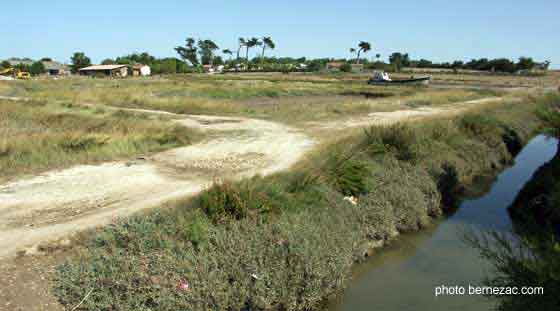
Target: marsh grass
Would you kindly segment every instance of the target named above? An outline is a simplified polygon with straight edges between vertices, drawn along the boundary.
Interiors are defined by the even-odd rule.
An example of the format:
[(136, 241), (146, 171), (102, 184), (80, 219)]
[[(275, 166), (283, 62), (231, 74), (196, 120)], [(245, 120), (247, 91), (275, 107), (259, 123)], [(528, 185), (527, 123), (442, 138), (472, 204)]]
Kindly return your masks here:
[[(83, 235), (77, 242), (76, 254), (58, 268), (55, 292), (64, 305), (73, 306), (92, 288), (92, 296), (83, 305), (83, 309), (232, 310), (309, 310), (317, 308), (323, 299), (338, 292), (348, 281), (352, 263), (363, 258), (365, 251), (374, 244), (388, 240), (400, 232), (413, 231), (428, 225), (430, 218), (442, 214), (442, 202), (474, 176), (491, 173), (511, 159), (504, 142), (498, 145), (490, 143), (501, 138), (502, 132), (486, 133), (487, 123), (480, 129), (464, 125), (466, 121), (492, 115), (500, 126), (491, 128), (499, 129), (506, 125), (525, 141), (538, 126), (533, 104), (508, 103), (482, 109), (466, 117), (374, 129), (342, 138), (317, 150), (293, 171), (234, 183), (228, 182), (215, 185), (195, 198), (172, 203), (164, 208), (123, 220)], [(357, 196), (358, 205), (354, 205), (342, 199), (346, 195)], [(491, 140), (472, 134), (479, 131), (494, 136)], [(177, 284), (188, 281), (189, 290), (179, 290)], [(409, 150), (415, 150), (414, 157), (406, 156)]]
[(0, 179), (5, 179), (28, 173), (35, 173), (55, 168), (67, 167), (72, 165), (114, 160), (188, 144), (198, 137), (194, 131), (172, 125), (162, 120), (149, 118), (143, 115), (125, 112), (91, 109), (65, 104), (51, 104), (39, 101), (25, 102), (0, 101)]
[(38, 100), (76, 105), (82, 104), (103, 105), (118, 107), (152, 109), (184, 114), (203, 114), (244, 116), (275, 120), (296, 125), (311, 121), (331, 120), (374, 112), (453, 104), (457, 102), (484, 97), (481, 91), (447, 90), (438, 90), (410, 87), (388, 87), (370, 86), (363, 80), (348, 80), (343, 76), (327, 80), (320, 75), (303, 75), (298, 78), (287, 78), (263, 75), (236, 76), (232, 75), (216, 76), (194, 75), (186, 75), (162, 79), (137, 79), (113, 80), (74, 78), (62, 80), (15, 81), (11, 84), (5, 84), (0, 87), (0, 95), (28, 97)]

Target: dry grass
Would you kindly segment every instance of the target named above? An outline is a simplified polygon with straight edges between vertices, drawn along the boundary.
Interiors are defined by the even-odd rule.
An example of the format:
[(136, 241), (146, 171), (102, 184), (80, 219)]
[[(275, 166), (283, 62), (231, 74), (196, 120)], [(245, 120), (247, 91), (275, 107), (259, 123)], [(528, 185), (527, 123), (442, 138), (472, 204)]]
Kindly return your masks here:
[(55, 168), (60, 168), (83, 163), (89, 163), (112, 160), (160, 150), (190, 143), (198, 135), (189, 129), (175, 127), (159, 117), (151, 118), (143, 115), (120, 111), (97, 109), (33, 101), (27, 102), (0, 101), (0, 180), (6, 179), (28, 173), (34, 173)]
[(166, 78), (113, 80), (75, 78), (63, 80), (41, 80), (21, 82), (0, 85), (0, 95), (27, 97), (61, 103), (104, 105), (122, 107), (152, 109), (187, 114), (233, 115), (267, 119), (298, 125), (310, 121), (331, 120), (375, 112), (414, 108), (430, 105), (443, 105), (488, 96), (488, 92), (476, 90), (442, 90), (426, 88), (369, 86), (365, 82), (365, 78), (353, 75), (297, 75), (255, 74), (253, 75), (183, 75)]

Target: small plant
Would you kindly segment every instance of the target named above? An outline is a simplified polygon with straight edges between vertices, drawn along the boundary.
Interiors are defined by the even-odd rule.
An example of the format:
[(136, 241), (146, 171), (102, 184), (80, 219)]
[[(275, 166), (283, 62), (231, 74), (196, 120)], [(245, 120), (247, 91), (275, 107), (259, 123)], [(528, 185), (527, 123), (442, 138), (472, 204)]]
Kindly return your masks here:
[(390, 152), (394, 153), (397, 159), (403, 161), (415, 161), (418, 157), (417, 147), (418, 137), (414, 129), (409, 126), (402, 124), (397, 124), (392, 126), (386, 127), (380, 126), (372, 127), (364, 133), (366, 137), (364, 142), (370, 154), (373, 155), (386, 152)]
[(100, 137), (92, 135), (82, 136), (78, 136), (70, 135), (60, 142), (60, 147), (68, 151), (82, 151), (98, 146), (100, 146), (106, 143), (107, 139)]
[(201, 194), (198, 199), (196, 205), (200, 207), (205, 214), (214, 222), (222, 222), (231, 219), (239, 220), (245, 218), (251, 214), (258, 213), (265, 213), (269, 211), (266, 195), (260, 192), (254, 190), (248, 182), (244, 182), (236, 184), (226, 181), (221, 183), (217, 183), (209, 189)]

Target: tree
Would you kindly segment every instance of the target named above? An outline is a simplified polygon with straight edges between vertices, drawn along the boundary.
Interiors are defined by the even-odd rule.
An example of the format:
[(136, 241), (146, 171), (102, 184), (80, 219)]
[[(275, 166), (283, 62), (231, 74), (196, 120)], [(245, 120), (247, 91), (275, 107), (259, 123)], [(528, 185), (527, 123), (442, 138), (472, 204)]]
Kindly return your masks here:
[(378, 63), (380, 60), (381, 54), (377, 53), (375, 56)]
[(200, 54), (201, 58), (201, 63), (205, 65), (212, 64), (214, 56), (214, 51), (219, 49), (219, 48), (216, 43), (215, 43), (211, 40), (208, 39), (204, 40), (199, 40), (198, 43), (198, 53)]
[(254, 47), (262, 44), (258, 38), (253, 37), (253, 38), (250, 39), (246, 41), (245, 48), (246, 46), (246, 56), (247, 68), (249, 64), (249, 50)]
[(243, 38), (239, 38), (238, 41), (237, 57), (236, 58), (238, 61), (240, 58), (240, 52), (242, 48), (246, 46), (247, 42), (248, 41)]
[(12, 67), (10, 63), (11, 62), (9, 62), (5, 60), (6, 61), (2, 61), (2, 64), (1, 62), (0, 67), (4, 68), (5, 69), (11, 68)]
[(100, 63), (103, 65), (108, 65), (115, 64), (115, 61), (109, 58), (105, 59)]
[(33, 63), (32, 64), (29, 68), (29, 72), (33, 75), (38, 75), (42, 74), (46, 72), (46, 69), (44, 65), (41, 61), (37, 61)]
[(229, 49), (225, 49), (221, 51), (223, 52), (222, 53), (225, 55), (229, 55), (229, 56), (230, 62), (233, 54), (233, 52)]
[(199, 63), (197, 55), (197, 48), (195, 45), (196, 42), (194, 38), (188, 38), (186, 39), (186, 43), (184, 47), (180, 46), (176, 47), (175, 50), (180, 56), (183, 60), (189, 61), (193, 66), (195, 66), (199, 65)]
[(400, 71), (402, 68), (410, 65), (410, 61), (409, 56), (408, 54), (403, 54), (398, 52), (394, 52), (396, 53), (391, 54), (389, 58), (390, 64), (393, 65), (396, 71)]
[(91, 65), (91, 61), (90, 58), (86, 56), (83, 52), (75, 52), (71, 58), (71, 63), (72, 63), (71, 67), (71, 71), (74, 73), (78, 73), (80, 69), (87, 67)]
[(360, 60), (360, 56), (361, 52), (366, 53), (371, 50), (371, 45), (369, 42), (361, 41), (358, 45), (359, 48), (357, 52), (357, 58), (356, 63), (359, 64)]
[(351, 58), (353, 58), (353, 55), (356, 54), (357, 50), (354, 48), (350, 48), (349, 51), (351, 55)]
[(275, 49), (276, 46), (271, 37), (263, 37), (262, 40), (262, 47), (261, 64), (265, 63), (264, 62), (264, 59), (265, 51), (267, 48), (272, 50)]
[(53, 59), (49, 57), (45, 57), (40, 60), (42, 62), (52, 62), (53, 60)]
[(224, 61), (222, 57), (220, 56), (214, 56), (212, 61), (212, 65), (218, 65), (216, 66), (224, 65)]
[(517, 70), (530, 70), (534, 68), (536, 64), (532, 58), (528, 57), (520, 57), (517, 64), (516, 65)]

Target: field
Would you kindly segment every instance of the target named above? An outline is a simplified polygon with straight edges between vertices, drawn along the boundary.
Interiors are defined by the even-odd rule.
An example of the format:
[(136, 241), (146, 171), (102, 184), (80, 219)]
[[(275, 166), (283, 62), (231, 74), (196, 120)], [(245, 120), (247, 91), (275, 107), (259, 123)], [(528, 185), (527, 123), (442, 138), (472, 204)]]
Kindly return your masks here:
[[(453, 203), (454, 194), (477, 175), (490, 174), (507, 164), (515, 152), (540, 126), (534, 108), (558, 97), (542, 97), (542, 87), (553, 88), (558, 77), (538, 77), (437, 75), (434, 87), (392, 87), (366, 86), (364, 75), (313, 75), (249, 74), (220, 76), (190, 75), (121, 80), (81, 79), (14, 81), (0, 84), (0, 187), (0, 249), (0, 256), (48, 253), (45, 263), (60, 265), (60, 256), (68, 260), (46, 276), (54, 282), (55, 292), (46, 289), (49, 284), (26, 278), (1, 295), (22, 305), (51, 303), (50, 309), (74, 306), (92, 289), (91, 298), (82, 305), (82, 310), (111, 309), (143, 309), (174, 310), (178, 308), (229, 310), (244, 308), (302, 310), (316, 307), (325, 298), (344, 287), (352, 263), (400, 233), (421, 229)], [(36, 297), (20, 289), (32, 284), (43, 289)], [(36, 257), (19, 258), (23, 270)], [(178, 283), (192, 286), (187, 292), (177, 291)], [(106, 226), (82, 232), (97, 224)], [(15, 265), (14, 273), (26, 274)]]

